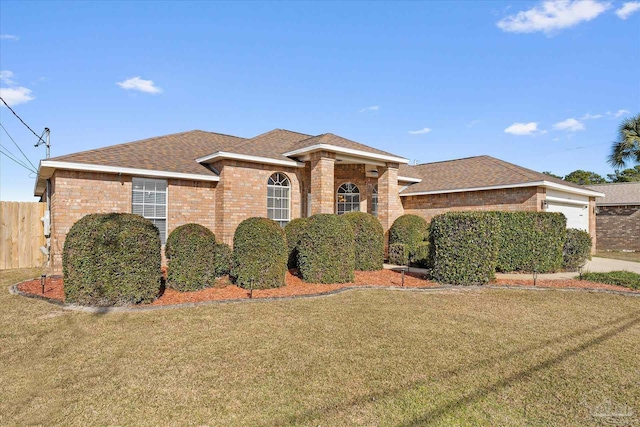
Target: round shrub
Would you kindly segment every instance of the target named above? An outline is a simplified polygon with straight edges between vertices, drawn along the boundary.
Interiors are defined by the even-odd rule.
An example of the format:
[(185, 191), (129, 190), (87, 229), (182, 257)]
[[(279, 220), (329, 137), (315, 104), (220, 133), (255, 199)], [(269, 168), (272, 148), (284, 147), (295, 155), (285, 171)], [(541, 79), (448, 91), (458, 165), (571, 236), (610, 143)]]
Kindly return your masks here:
[(287, 270), (287, 261), (288, 255), (286, 239), (284, 232), (278, 224), (270, 219), (253, 217), (245, 220), (238, 225), (234, 234), (232, 275), (237, 285), (244, 288), (264, 289), (282, 287), (285, 283), (285, 277)]
[(583, 230), (575, 229), (567, 229), (563, 253), (563, 261), (565, 269), (575, 271), (580, 266), (584, 265), (586, 261), (591, 259), (592, 238), (589, 233)]
[(84, 305), (103, 306), (126, 305), (150, 302), (159, 295), (161, 283), (161, 245), (159, 232), (152, 222), (137, 215), (122, 213), (111, 213), (107, 214), (91, 214), (82, 218), (73, 225), (66, 237), (63, 250), (63, 265), (65, 302)]
[(165, 252), (168, 262), (167, 286), (178, 291), (193, 291), (202, 289), (213, 285), (216, 277), (214, 260), (215, 236), (208, 228), (198, 224), (190, 223), (175, 228), (170, 234), (166, 242)]
[(432, 266), (430, 254), (430, 244), (427, 240), (418, 244), (412, 257), (411, 258), (410, 262), (412, 266), (423, 268), (431, 268)]
[(340, 216), (332, 214), (317, 214), (310, 217), (306, 228), (300, 240), (298, 258), (299, 269), (304, 281), (312, 283), (348, 283), (354, 280), (355, 259), (354, 240), (353, 230), (348, 221)]
[(409, 264), (409, 256), (406, 244), (400, 243), (389, 244), (388, 255), (390, 264), (405, 266)]
[(300, 238), (305, 229), (308, 222), (308, 218), (298, 218), (289, 222), (284, 229), (286, 236), (288, 248), (288, 268), (297, 268), (298, 245), (299, 245)]
[(419, 244), (429, 239), (429, 226), (425, 219), (416, 215), (407, 214), (401, 216), (396, 219), (389, 230), (389, 244), (402, 243), (406, 245), (409, 252), (410, 257), (415, 253)]
[(214, 266), (215, 276), (219, 277), (231, 274), (230, 273), (232, 262), (232, 251), (230, 246), (224, 243), (216, 243), (214, 249)]
[(373, 271), (383, 269), (384, 255), (384, 232), (382, 226), (377, 218), (368, 213), (362, 212), (350, 212), (344, 214), (343, 218), (349, 222), (353, 230), (354, 235), (355, 253), (355, 266), (356, 270), (365, 271)]

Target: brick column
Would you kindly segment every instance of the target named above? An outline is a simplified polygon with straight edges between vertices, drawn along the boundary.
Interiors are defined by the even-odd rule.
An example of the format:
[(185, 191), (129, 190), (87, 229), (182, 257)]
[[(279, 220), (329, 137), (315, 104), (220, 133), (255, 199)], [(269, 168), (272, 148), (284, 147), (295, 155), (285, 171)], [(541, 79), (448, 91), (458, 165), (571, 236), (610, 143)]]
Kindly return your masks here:
[(330, 214), (335, 212), (334, 178), (335, 158), (335, 154), (327, 152), (316, 152), (311, 154), (311, 183), (310, 187), (311, 197), (311, 214), (326, 213)]
[(386, 236), (388, 236), (388, 230), (396, 219), (404, 213), (403, 207), (400, 199), (398, 185), (398, 169), (399, 165), (396, 163), (387, 163), (385, 167), (378, 167), (378, 217), (383, 227)]

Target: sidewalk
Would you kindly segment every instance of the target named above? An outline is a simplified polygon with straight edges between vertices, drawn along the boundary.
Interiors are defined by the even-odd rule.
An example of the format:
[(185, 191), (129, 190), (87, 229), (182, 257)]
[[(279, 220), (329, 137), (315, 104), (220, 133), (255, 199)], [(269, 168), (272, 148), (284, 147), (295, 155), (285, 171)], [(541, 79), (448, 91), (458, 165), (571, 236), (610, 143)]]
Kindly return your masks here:
[[(583, 269), (583, 273), (590, 272), (605, 272), (625, 270), (640, 274), (640, 263), (636, 262), (619, 260), (604, 258), (593, 257), (593, 259), (587, 263)], [(570, 279), (578, 276), (578, 272), (562, 272), (558, 273), (538, 274), (538, 279)], [(514, 279), (531, 278), (534, 276), (530, 273), (496, 273), (496, 279)], [(416, 273), (427, 273), (425, 269), (410, 267), (408, 271)], [(385, 264), (383, 268), (390, 269), (400, 268), (402, 267), (390, 264)]]

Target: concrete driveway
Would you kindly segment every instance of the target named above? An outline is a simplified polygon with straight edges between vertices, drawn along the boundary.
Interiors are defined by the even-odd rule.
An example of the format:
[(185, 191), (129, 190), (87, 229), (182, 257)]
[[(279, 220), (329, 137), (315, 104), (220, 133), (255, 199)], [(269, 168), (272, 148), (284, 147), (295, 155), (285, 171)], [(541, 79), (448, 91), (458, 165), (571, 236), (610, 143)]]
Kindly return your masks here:
[[(636, 262), (604, 258), (593, 257), (584, 267), (583, 272), (599, 272), (622, 271), (630, 271), (640, 274), (640, 263)], [(562, 273), (539, 274), (537, 278), (544, 279), (559, 279), (572, 278), (578, 276), (578, 272), (560, 272)], [(532, 276), (532, 274), (506, 274), (496, 273), (496, 278), (511, 279), (516, 279), (528, 276)]]

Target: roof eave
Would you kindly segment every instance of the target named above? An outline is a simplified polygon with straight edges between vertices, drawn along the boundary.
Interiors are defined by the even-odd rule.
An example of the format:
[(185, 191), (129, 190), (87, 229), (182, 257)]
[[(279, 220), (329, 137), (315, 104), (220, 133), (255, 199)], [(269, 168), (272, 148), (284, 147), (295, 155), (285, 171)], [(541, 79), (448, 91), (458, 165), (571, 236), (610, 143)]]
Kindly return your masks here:
[(492, 190), (503, 189), (529, 187), (542, 187), (555, 189), (574, 194), (577, 194), (590, 197), (604, 197), (604, 194), (591, 190), (582, 189), (542, 180), (544, 181), (540, 181), (530, 182), (491, 186), (475, 187), (452, 189), (439, 190), (416, 192), (401, 193), (400, 196), (405, 197), (412, 196), (429, 195), (451, 193), (466, 192)]
[(363, 158), (395, 163), (408, 164), (410, 160), (400, 157), (375, 153), (374, 153), (327, 144), (318, 144), (283, 153), (284, 156), (291, 157), (295, 157), (317, 151), (327, 151), (355, 156)]
[(282, 160), (265, 157), (248, 155), (230, 152), (218, 151), (218, 152), (198, 158), (195, 161), (199, 163), (206, 163), (217, 160), (222, 160), (226, 159), (246, 161), (248, 162), (284, 166), (303, 168), (305, 166), (303, 162), (299, 162), (292, 160)]

